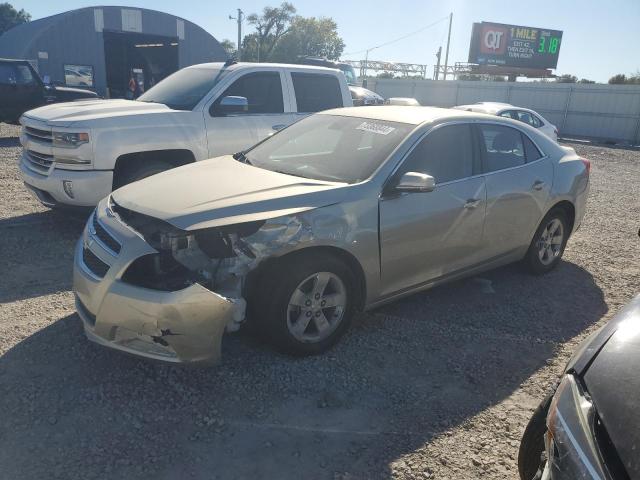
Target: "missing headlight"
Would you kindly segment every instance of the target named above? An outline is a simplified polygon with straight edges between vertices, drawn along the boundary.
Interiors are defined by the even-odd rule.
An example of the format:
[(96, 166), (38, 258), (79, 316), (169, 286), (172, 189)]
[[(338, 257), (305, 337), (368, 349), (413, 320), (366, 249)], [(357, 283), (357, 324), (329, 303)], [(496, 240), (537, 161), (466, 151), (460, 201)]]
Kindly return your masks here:
[(165, 291), (176, 291), (186, 288), (196, 282), (200, 281), (201, 277), (175, 260), (169, 252), (144, 255), (135, 260), (126, 271), (122, 278), (123, 281), (130, 284), (151, 289)]

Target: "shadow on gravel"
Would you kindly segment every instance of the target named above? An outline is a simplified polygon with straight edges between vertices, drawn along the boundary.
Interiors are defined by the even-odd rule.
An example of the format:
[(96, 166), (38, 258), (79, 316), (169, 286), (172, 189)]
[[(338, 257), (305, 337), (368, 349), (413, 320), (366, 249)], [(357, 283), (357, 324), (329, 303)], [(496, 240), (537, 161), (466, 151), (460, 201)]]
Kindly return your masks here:
[(78, 215), (68, 215), (62, 212), (48, 210), (4, 219), (0, 219), (0, 271), (4, 273), (0, 278), (0, 303), (9, 302), (71, 289), (73, 248), (83, 229), (85, 217)]
[[(224, 339), (223, 365), (212, 368), (182, 368), (146, 362), (92, 345), (83, 336), (79, 319), (74, 314), (59, 320), (17, 344), (0, 359), (0, 461), (6, 478), (225, 478), (331, 479), (390, 478), (390, 463), (424, 446), (436, 435), (506, 398), (553, 356), (557, 343), (571, 338), (601, 318), (606, 311), (602, 293), (586, 270), (565, 261), (551, 274), (533, 278), (513, 266), (416, 295), (362, 316), (342, 343), (325, 355), (302, 359), (281, 356), (252, 337), (233, 335)], [(78, 232), (50, 231), (50, 235), (68, 236), (69, 247)]]
[(0, 148), (5, 147), (19, 147), (20, 145), (19, 137), (0, 137)]

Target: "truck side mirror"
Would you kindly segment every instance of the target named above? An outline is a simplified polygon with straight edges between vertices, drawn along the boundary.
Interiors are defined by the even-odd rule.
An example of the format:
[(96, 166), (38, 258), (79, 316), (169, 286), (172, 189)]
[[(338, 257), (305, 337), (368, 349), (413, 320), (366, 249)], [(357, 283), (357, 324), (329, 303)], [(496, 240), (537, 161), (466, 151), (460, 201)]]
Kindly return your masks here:
[(248, 113), (248, 101), (246, 97), (238, 96), (225, 96), (218, 102), (214, 103), (211, 113), (214, 116), (219, 117), (231, 114)]

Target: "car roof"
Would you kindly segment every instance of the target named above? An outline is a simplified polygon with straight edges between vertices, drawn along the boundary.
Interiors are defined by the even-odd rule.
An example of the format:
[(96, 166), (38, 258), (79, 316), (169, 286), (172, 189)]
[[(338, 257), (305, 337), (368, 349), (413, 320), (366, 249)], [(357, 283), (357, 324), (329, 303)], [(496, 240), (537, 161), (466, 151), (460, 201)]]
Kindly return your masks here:
[(206, 63), (193, 65), (185, 68), (201, 68), (220, 69), (224, 68), (229, 71), (235, 71), (249, 68), (258, 69), (283, 68), (307, 70), (311, 71), (328, 72), (334, 73), (340, 71), (336, 68), (330, 68), (321, 66), (297, 64), (273, 63), (262, 63), (242, 62), (238, 62), (228, 65), (224, 62), (212, 62), (210, 63)]
[(424, 123), (447, 119), (462, 118), (471, 119), (475, 118), (480, 119), (487, 118), (486, 114), (446, 108), (413, 106), (394, 106), (387, 105), (379, 106), (349, 107), (329, 110), (319, 113), (324, 114), (356, 117), (377, 120), (390, 121), (418, 125)]

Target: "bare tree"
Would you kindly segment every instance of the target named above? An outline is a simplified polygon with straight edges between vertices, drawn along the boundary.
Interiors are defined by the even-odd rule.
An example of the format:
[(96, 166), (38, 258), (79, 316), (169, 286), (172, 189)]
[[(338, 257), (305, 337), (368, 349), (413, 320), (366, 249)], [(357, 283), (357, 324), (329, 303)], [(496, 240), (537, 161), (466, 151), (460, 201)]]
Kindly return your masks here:
[(296, 11), (295, 7), (290, 3), (284, 2), (278, 7), (264, 7), (262, 15), (252, 14), (247, 17), (248, 23), (254, 26), (256, 30), (256, 39), (258, 43), (257, 61), (267, 61), (269, 60), (276, 45), (281, 38), (288, 33), (290, 28), (292, 19)]

